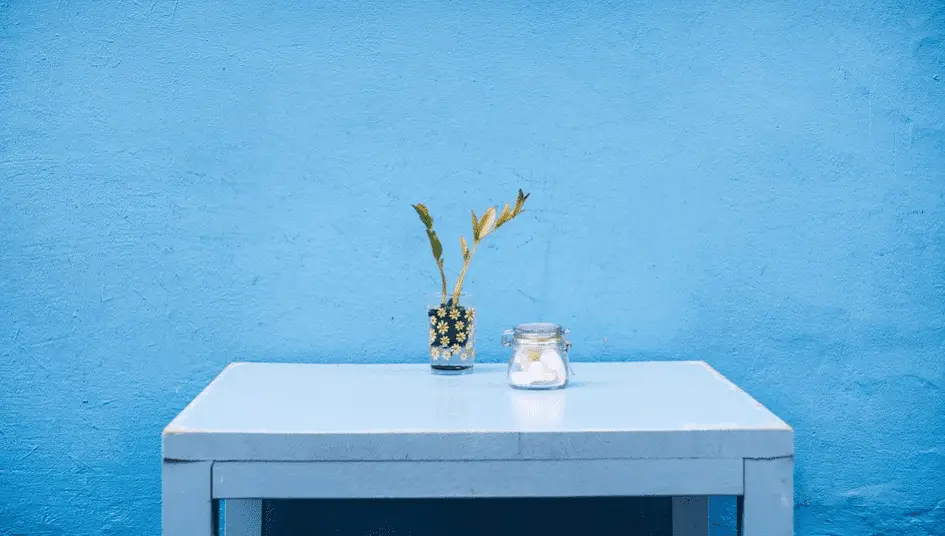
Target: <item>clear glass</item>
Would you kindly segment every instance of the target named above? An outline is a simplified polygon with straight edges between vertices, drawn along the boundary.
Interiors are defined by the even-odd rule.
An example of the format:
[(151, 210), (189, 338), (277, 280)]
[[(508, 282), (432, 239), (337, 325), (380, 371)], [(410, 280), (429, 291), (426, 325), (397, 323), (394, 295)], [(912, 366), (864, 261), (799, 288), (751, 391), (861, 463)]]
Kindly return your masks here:
[(512, 387), (524, 389), (556, 389), (565, 387), (569, 381), (570, 373), (569, 352), (571, 345), (566, 338), (567, 330), (556, 324), (550, 323), (531, 323), (517, 325), (513, 330), (503, 332), (502, 345), (513, 349), (508, 364), (508, 381)]
[(431, 373), (435, 374), (454, 375), (472, 373), (475, 360), (475, 309), (469, 304), (468, 295), (461, 294), (458, 303), (454, 305), (450, 296), (444, 304), (441, 292), (432, 295), (427, 307), (427, 322)]

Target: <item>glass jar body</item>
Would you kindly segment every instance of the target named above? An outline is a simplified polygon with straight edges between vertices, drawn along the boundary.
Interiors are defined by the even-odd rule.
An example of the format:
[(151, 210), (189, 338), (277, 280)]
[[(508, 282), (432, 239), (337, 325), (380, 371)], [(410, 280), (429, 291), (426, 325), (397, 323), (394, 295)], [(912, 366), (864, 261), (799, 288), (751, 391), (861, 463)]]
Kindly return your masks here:
[(508, 364), (507, 376), (510, 386), (521, 389), (556, 389), (565, 387), (569, 380), (570, 374), (569, 351), (571, 346), (565, 336), (568, 331), (555, 324), (546, 323), (521, 324), (513, 330), (508, 330), (503, 335), (502, 344), (512, 349)]

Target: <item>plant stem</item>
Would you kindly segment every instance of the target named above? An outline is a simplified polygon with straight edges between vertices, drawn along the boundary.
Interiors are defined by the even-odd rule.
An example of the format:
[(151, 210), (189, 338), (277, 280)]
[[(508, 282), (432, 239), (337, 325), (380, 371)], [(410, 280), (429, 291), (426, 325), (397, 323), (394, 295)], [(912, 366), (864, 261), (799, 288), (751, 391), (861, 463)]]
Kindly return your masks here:
[(437, 263), (441, 277), (442, 287), (442, 304), (445, 305), (447, 300), (447, 282), (442, 260), (437, 262)]
[(464, 278), (471, 260), (478, 246), (478, 242), (474, 242), (472, 249), (470, 249), (469, 254), (465, 261), (461, 272), (458, 277), (457, 282), (454, 288), (453, 297), (453, 307), (458, 306), (459, 298), (464, 280)]

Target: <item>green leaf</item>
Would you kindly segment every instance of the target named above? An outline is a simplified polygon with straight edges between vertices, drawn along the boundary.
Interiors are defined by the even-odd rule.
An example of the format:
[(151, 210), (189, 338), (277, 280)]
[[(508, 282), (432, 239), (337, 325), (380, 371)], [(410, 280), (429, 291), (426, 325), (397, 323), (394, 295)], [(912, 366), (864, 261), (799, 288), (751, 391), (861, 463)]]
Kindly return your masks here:
[(485, 213), (479, 223), (480, 238), (484, 237), (492, 231), (495, 221), (496, 215), (496, 211), (495, 207), (490, 207)]
[(480, 239), (480, 230), (479, 221), (476, 215), (474, 210), (471, 211), (472, 217), (472, 226), (474, 243), (478, 243)]
[(434, 257), (438, 262), (441, 258), (443, 249), (441, 244), (434, 230), (427, 230), (427, 234), (429, 238)]
[(421, 220), (424, 224), (426, 228), (430, 229), (433, 225), (433, 220), (429, 213), (428, 209), (423, 204), (417, 203), (419, 204), (412, 205), (418, 214)]
[(469, 250), (468, 249), (467, 243), (464, 237), (461, 236), (460, 239), (462, 251), (462, 254), (464, 261), (468, 259)]

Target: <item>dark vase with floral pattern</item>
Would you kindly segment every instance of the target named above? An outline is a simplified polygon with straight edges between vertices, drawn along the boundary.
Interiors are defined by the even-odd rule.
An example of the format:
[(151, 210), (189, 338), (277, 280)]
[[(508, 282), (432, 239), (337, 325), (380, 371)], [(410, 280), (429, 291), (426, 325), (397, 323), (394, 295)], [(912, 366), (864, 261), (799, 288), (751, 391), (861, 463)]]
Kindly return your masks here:
[(435, 374), (452, 375), (472, 373), (475, 357), (475, 309), (466, 304), (464, 294), (458, 304), (454, 304), (452, 298), (444, 302), (438, 301), (427, 307), (427, 322), (429, 333), (429, 350), (431, 371)]

